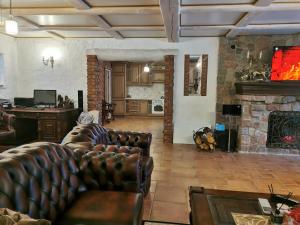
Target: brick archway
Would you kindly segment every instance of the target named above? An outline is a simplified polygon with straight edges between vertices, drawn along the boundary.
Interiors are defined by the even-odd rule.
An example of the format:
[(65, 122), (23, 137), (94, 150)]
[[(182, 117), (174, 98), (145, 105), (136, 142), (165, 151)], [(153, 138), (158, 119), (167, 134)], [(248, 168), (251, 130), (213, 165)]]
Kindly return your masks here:
[[(88, 111), (93, 110), (99, 110), (99, 118), (101, 122), (102, 120), (102, 101), (104, 100), (105, 92), (105, 73), (104, 66), (105, 62), (98, 59), (96, 55), (87, 55), (87, 103)], [(164, 143), (173, 143), (173, 135), (174, 131), (173, 122), (173, 97), (174, 75), (174, 55), (166, 55), (164, 61), (165, 59), (165, 80), (164, 87), (165, 91), (164, 108), (164, 126), (163, 137)], [(102, 124), (102, 122), (98, 123)]]

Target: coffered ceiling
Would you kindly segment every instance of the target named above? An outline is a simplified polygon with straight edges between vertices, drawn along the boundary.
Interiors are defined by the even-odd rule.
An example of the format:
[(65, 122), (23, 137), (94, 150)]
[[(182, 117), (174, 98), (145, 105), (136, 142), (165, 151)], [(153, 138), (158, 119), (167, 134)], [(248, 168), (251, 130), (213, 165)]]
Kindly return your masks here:
[[(230, 39), (240, 35), (248, 35), (295, 34), (300, 33), (300, 0), (126, 0), (12, 0), (13, 9), (12, 13), (19, 22), (20, 32), (16, 37), (35, 37), (78, 38), (114, 38), (118, 39), (131, 38), (166, 38), (172, 42), (178, 41), (180, 37), (190, 37), (225, 36)], [(9, 16), (9, 0), (0, 0), (2, 22)], [(2, 24), (0, 32), (4, 33)]]

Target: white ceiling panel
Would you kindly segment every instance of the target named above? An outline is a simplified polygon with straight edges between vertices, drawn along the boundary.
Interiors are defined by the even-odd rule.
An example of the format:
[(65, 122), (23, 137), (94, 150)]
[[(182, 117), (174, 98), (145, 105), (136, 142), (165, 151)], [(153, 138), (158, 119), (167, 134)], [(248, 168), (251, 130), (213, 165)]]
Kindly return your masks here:
[(144, 38), (145, 36), (145, 38), (150, 37), (148, 38), (154, 37), (152, 38), (159, 37), (164, 37), (162, 38), (166, 37), (166, 35), (164, 31), (121, 31), (123, 32), (119, 32), (121, 33), (123, 37), (133, 38), (138, 37), (136, 38), (140, 37)]
[(159, 5), (159, 0), (128, 0), (124, 1), (116, 0), (87, 0), (86, 2), (90, 5), (95, 7), (96, 6), (123, 6), (138, 6), (155, 5)]
[(193, 13), (194, 14), (182, 14), (181, 17), (181, 24), (182, 26), (191, 25), (231, 25), (236, 23), (243, 15), (243, 13), (233, 13), (229, 12), (225, 13), (217, 12), (212, 12), (208, 13), (209, 12), (205, 13), (201, 13), (197, 14)]
[(253, 3), (256, 1), (254, 0), (181, 0), (181, 4), (184, 5), (208, 5), (225, 4), (246, 4)]
[[(12, 0), (12, 6), (15, 7), (71, 7), (71, 5), (65, 0), (32, 0)], [(0, 6), (3, 7), (9, 7), (9, 0), (4, 0), (0, 1)]]
[(226, 34), (229, 30), (208, 30), (202, 29), (204, 30), (181, 30), (180, 34), (182, 38), (183, 37), (191, 37), (208, 36), (222, 36)]
[(31, 32), (27, 31), (29, 32), (25, 31), (22, 31), (18, 33), (17, 37), (21, 37), (19, 38), (24, 37), (24, 38), (33, 37), (40, 38), (49, 37), (53, 37), (50, 34), (44, 31), (33, 31), (35, 32), (29, 31)]
[(55, 31), (55, 32), (64, 37), (68, 38), (75, 37), (75, 38), (86, 37), (90, 38), (97, 37), (105, 38), (105, 37), (109, 38), (111, 37), (107, 32), (103, 31)]
[(300, 21), (300, 15), (299, 11), (292, 11), (286, 12), (278, 11), (276, 12), (264, 12), (259, 15), (252, 20), (251, 24), (268, 24), (295, 23), (299, 23)]
[(238, 34), (241, 35), (271, 35), (288, 34), (295, 34), (300, 33), (300, 29), (254, 29), (256, 30), (252, 29), (254, 30), (243, 30)]
[(79, 26), (94, 26), (90, 17), (89, 16), (79, 15), (33, 15), (24, 17), (35, 23), (42, 26), (68, 26), (66, 25), (74, 26), (78, 25)]
[(107, 20), (107, 22), (113, 26), (117, 26), (134, 25), (163, 25), (163, 21), (161, 15), (104, 15), (106, 16), (102, 16)]

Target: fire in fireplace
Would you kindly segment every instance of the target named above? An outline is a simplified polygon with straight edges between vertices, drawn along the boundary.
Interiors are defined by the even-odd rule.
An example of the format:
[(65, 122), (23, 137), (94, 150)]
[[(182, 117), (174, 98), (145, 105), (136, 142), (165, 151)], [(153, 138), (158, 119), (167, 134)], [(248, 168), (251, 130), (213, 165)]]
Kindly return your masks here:
[(268, 121), (267, 147), (274, 148), (283, 148), (296, 149), (300, 149), (300, 112), (296, 111), (275, 111), (270, 113)]

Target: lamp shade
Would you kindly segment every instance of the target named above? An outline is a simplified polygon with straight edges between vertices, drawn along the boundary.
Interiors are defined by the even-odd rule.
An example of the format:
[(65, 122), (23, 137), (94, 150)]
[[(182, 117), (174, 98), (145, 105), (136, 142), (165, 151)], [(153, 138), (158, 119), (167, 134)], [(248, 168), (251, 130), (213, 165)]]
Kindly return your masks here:
[(150, 68), (147, 63), (144, 67), (143, 71), (144, 69), (144, 73), (145, 71), (146, 73), (150, 72)]
[(9, 19), (11, 20), (6, 20), (5, 23), (5, 31), (7, 34), (14, 35), (18, 34), (18, 25), (16, 21), (14, 20)]

